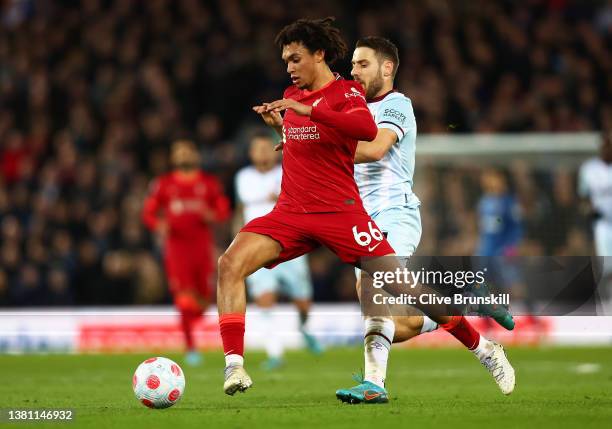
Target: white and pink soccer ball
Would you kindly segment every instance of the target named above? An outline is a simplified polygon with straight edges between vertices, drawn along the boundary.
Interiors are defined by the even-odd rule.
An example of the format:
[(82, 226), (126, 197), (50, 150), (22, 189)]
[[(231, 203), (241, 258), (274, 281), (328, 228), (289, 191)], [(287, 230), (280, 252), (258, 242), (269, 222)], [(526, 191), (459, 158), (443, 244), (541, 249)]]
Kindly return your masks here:
[(137, 399), (143, 404), (150, 408), (166, 408), (170, 407), (179, 401), (183, 394), (185, 387), (185, 379), (184, 374), (180, 366), (173, 361), (163, 357), (153, 357), (146, 360), (138, 366), (133, 377), (133, 389)]

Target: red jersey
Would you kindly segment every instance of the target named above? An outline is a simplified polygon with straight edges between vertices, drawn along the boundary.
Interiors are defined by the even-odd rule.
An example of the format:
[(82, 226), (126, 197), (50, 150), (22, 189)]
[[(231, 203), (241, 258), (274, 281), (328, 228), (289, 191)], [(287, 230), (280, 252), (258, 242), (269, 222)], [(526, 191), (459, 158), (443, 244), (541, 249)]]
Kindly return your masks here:
[(372, 141), (376, 136), (377, 128), (366, 102), (363, 89), (359, 83), (338, 78), (316, 91), (301, 90), (294, 85), (286, 89), (283, 98), (291, 98), (313, 107), (311, 116), (301, 116), (289, 109), (285, 113), (283, 119), (284, 144), (283, 149), (283, 173), (281, 191), (276, 208), (294, 212), (310, 213), (352, 211), (364, 211), (354, 176), (354, 158), (358, 140)]
[(161, 216), (168, 224), (169, 228), (168, 235), (169, 240), (177, 239), (191, 241), (194, 237), (210, 236), (210, 230), (205, 215), (212, 212), (212, 221), (224, 221), (230, 216), (230, 204), (223, 192), (220, 182), (213, 176), (200, 171), (192, 180), (181, 178), (174, 172), (161, 176), (152, 183), (150, 192), (145, 201), (142, 216), (145, 225), (152, 230), (156, 229)]

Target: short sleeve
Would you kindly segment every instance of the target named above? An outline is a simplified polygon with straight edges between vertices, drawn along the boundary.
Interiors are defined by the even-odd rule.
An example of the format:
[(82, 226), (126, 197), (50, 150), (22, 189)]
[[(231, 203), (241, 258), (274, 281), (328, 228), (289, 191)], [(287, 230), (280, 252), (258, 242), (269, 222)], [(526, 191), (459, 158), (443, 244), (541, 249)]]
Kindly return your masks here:
[(377, 115), (376, 119), (377, 127), (382, 128), (389, 129), (395, 132), (399, 141), (410, 131), (416, 128), (416, 122), (411, 102), (410, 100), (404, 97), (397, 97), (383, 102)]

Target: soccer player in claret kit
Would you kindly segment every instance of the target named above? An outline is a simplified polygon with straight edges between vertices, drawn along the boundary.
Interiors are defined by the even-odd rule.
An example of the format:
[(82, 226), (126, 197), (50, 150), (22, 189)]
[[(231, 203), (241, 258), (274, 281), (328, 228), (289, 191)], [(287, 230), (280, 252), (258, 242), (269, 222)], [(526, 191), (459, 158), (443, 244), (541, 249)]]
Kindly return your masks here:
[(221, 184), (215, 177), (199, 170), (199, 154), (194, 143), (185, 139), (174, 142), (171, 148), (171, 162), (175, 170), (152, 181), (150, 192), (144, 203), (142, 217), (146, 226), (159, 235), (163, 243), (163, 258), (168, 282), (175, 306), (180, 314), (181, 327), (185, 338), (187, 348), (186, 363), (196, 365), (200, 363), (201, 357), (197, 350), (193, 335), (194, 327), (210, 303), (212, 290), (211, 281), (214, 274), (213, 237), (210, 224), (227, 220), (230, 215), (230, 204), (223, 192)]
[[(368, 106), (379, 128), (376, 138), (370, 142), (359, 142), (356, 150), (355, 161), (355, 177), (365, 209), (380, 228), (400, 258), (407, 259), (416, 251), (421, 235), (420, 202), (412, 190), (415, 161), (417, 126), (410, 99), (400, 92), (393, 89), (394, 80), (399, 64), (398, 49), (392, 42), (382, 37), (370, 36), (358, 40), (352, 58), (352, 77), (364, 87)], [(387, 364), (392, 342), (399, 343), (438, 328), (436, 323), (411, 307), (405, 307), (406, 314), (392, 317), (365, 316), (364, 355), (364, 375), (357, 386), (336, 391), (336, 396), (344, 402), (357, 403), (388, 403), (388, 394), (385, 388)], [(479, 341), (467, 346), (493, 376), (503, 393), (509, 394), (507, 381), (500, 377), (497, 362), (505, 359), (503, 348), (492, 341), (480, 336)], [(487, 306), (482, 306), (477, 313), (491, 317), (507, 329), (513, 329), (512, 317), (506, 309), (495, 311)], [(360, 290), (359, 273), (356, 288)]]
[[(261, 267), (271, 267), (309, 252), (321, 245), (326, 246), (344, 261), (361, 268), (372, 276), (374, 272), (402, 270), (403, 266), (395, 256), (395, 252), (364, 208), (353, 176), (355, 151), (359, 140), (372, 141), (376, 137), (377, 127), (368, 109), (361, 85), (341, 78), (330, 70), (329, 65), (346, 54), (347, 48), (338, 30), (331, 25), (333, 19), (319, 20), (300, 19), (281, 30), (276, 39), (292, 81), (283, 98), (254, 108), (268, 124), (281, 131), (284, 141), (282, 191), (273, 211), (246, 224), (219, 260), (218, 303), (220, 329), (226, 360), (224, 391), (230, 395), (249, 388), (253, 382), (244, 368), (244, 340), (246, 301), (244, 278)], [(443, 315), (443, 308), (418, 307), (460, 341), (470, 347), (479, 340), (479, 335), (464, 317)], [(407, 293), (417, 296), (422, 288), (405, 288)], [(389, 287), (404, 286), (398, 281)], [(278, 113), (285, 111), (280, 123)]]

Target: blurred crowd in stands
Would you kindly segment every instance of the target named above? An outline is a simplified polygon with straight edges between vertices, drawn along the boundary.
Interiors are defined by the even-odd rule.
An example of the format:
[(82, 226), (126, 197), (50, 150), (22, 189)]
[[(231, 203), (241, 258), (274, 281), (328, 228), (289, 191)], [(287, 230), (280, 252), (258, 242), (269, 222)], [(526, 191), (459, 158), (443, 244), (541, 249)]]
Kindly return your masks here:
[[(0, 306), (95, 304), (142, 304), (168, 302), (158, 246), (139, 221), (141, 205), (150, 178), (167, 170), (167, 148), (172, 138), (190, 137), (201, 147), (205, 169), (219, 175), (232, 197), (234, 173), (246, 163), (246, 143), (253, 128), (261, 125), (250, 106), (279, 98), (289, 82), (273, 38), (278, 30), (295, 18), (334, 15), (350, 47), (362, 35), (386, 35), (398, 45), (402, 56), (396, 86), (412, 99), (420, 133), (523, 132), (569, 132), (598, 130), (612, 122), (612, 3), (604, 1), (557, 0), (491, 1), (422, 0), (377, 2), (359, 1), (235, 0), (202, 1), (192, 0), (107, 1), (11, 0), (0, 2)], [(575, 170), (537, 171), (520, 162), (508, 167), (508, 177), (522, 208), (525, 230), (521, 250), (526, 254), (590, 254), (591, 244), (576, 208)], [(476, 205), (480, 194), (479, 168), (426, 166), (419, 173), (415, 192), (422, 198), (423, 237), (420, 254), (473, 254), (478, 238)], [(354, 300), (353, 273), (325, 251), (311, 257), (316, 300)], [(219, 250), (231, 241), (231, 226), (225, 225), (217, 229)], [(350, 57), (335, 67), (348, 78)]]

